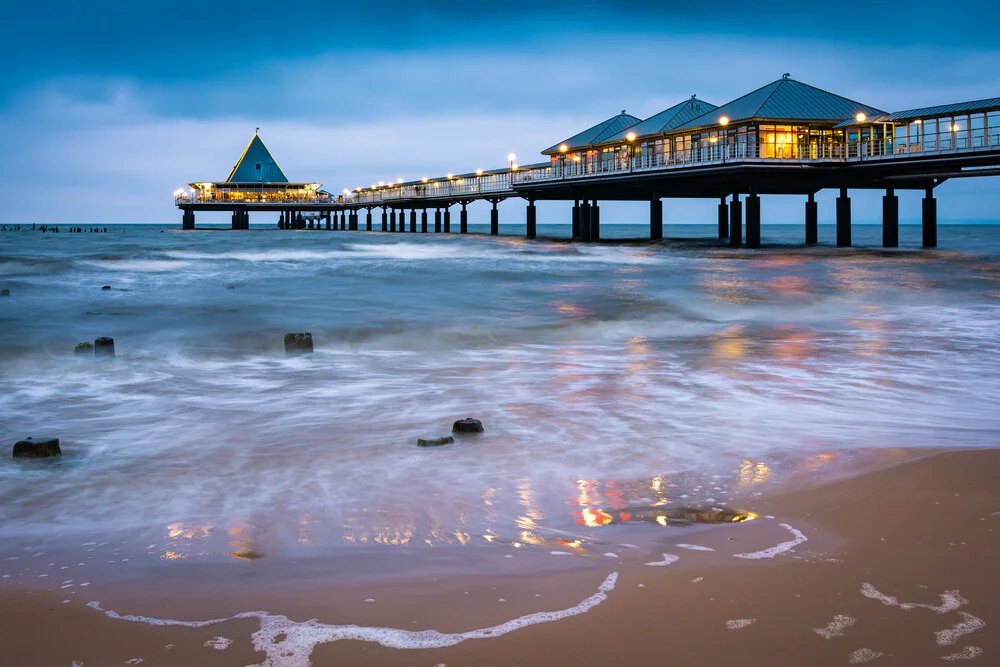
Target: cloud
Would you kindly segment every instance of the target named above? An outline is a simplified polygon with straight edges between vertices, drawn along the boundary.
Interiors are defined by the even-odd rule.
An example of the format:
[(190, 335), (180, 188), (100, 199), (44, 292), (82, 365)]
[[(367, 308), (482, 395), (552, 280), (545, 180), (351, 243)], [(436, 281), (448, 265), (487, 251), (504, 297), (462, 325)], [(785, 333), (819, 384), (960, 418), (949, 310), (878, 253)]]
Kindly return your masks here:
[[(5, 200), (4, 221), (174, 221), (177, 215), (168, 194), (188, 181), (224, 178), (257, 126), (290, 179), (323, 182), (332, 192), (400, 177), (408, 179), (503, 165), (512, 150), (524, 164), (540, 158), (538, 151), (623, 109), (644, 118), (694, 94), (719, 104), (791, 71), (795, 78), (889, 110), (993, 96), (1000, 88), (1000, 48), (958, 51), (926, 46), (858, 47), (846, 55), (833, 41), (608, 33), (595, 43), (584, 33), (566, 33), (563, 39), (534, 40), (515, 49), (500, 46), (460, 47), (450, 45), (406, 51), (368, 49), (277, 59), (229, 75), (209, 77), (199, 70), (176, 80), (95, 74), (49, 77), (20, 88), (0, 113), (0, 129), (9, 159), (0, 164), (0, 194)], [(996, 195), (983, 192), (962, 203), (964, 217), (975, 217), (986, 200), (996, 210)], [(798, 203), (773, 209), (782, 222), (800, 219)], [(907, 63), (905, 68), (874, 68), (877, 62)], [(38, 207), (38, 189), (47, 191), (45, 207)], [(961, 184), (962, 192), (977, 193), (977, 184)]]

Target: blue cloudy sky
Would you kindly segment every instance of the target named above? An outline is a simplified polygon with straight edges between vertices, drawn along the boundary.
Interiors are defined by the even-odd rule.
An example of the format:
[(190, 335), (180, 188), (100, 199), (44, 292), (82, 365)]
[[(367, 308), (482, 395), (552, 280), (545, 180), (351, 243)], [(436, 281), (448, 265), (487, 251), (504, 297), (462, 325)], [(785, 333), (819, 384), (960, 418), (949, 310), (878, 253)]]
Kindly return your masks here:
[[(169, 194), (187, 181), (223, 179), (257, 126), (289, 178), (322, 182), (331, 192), (399, 177), (406, 179), (503, 165), (510, 151), (531, 162), (540, 150), (623, 109), (643, 118), (694, 94), (718, 105), (790, 72), (794, 78), (888, 110), (1000, 96), (1000, 11), (996, 2), (887, 2), (857, 5), (772, 2), (760, 13), (744, 2), (689, 3), (592, 1), (403, 3), (393, 0), (349, 6), (288, 6), (251, 0), (225, 5), (177, 1), (166, 3), (30, 3), (7, 9), (0, 53), (6, 66), (0, 85), (2, 222), (179, 222)], [(998, 178), (948, 182), (939, 191), (942, 220), (1000, 220)], [(667, 202), (667, 222), (712, 222), (714, 202)], [(763, 205), (765, 222), (798, 222), (802, 208), (798, 199), (771, 197)], [(876, 221), (880, 211), (874, 194), (856, 197), (855, 219)], [(608, 207), (601, 220), (627, 222), (643, 213), (640, 205)], [(542, 222), (562, 221), (565, 207), (555, 204), (541, 209)], [(918, 194), (901, 200), (904, 219), (918, 216)], [(505, 203), (507, 220), (521, 220), (518, 204)], [(832, 206), (823, 206), (821, 219), (832, 217)]]

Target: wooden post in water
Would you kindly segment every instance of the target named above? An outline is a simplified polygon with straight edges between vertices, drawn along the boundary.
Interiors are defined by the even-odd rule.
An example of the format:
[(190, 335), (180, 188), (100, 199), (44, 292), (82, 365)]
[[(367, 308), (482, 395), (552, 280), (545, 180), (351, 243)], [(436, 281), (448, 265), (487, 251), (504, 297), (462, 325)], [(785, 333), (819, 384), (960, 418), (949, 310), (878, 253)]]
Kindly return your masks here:
[(893, 188), (888, 188), (883, 198), (883, 203), (882, 207), (883, 213), (882, 228), (883, 236), (883, 247), (898, 247), (899, 243), (899, 225), (898, 202), (898, 196), (896, 196)]
[(499, 235), (499, 221), (498, 204), (500, 200), (493, 199), (491, 201), (492, 205), (491, 216), (490, 221), (491, 219), (490, 235)]
[(926, 194), (922, 201), (922, 245), (926, 248), (930, 248), (937, 247), (937, 211), (936, 200), (933, 193), (933, 186), (926, 187)]
[(755, 190), (756, 189), (752, 188), (746, 200), (746, 246), (752, 248), (759, 248), (761, 243), (760, 199)]
[(739, 193), (734, 193), (729, 208), (729, 245), (733, 247), (738, 247), (742, 245), (742, 204), (739, 197)]
[(650, 240), (661, 240), (663, 237), (663, 201), (657, 196), (650, 201)]
[(527, 208), (526, 209), (526, 238), (531, 239), (536, 238), (536, 216), (537, 210), (534, 200), (529, 199)]
[(814, 193), (809, 193), (807, 201), (805, 205), (805, 244), (818, 244), (818, 205), (815, 199)]
[(468, 202), (461, 202), (460, 221), (460, 233), (465, 235), (468, 231), (468, 219), (467, 206)]
[(444, 233), (451, 233), (451, 228), (450, 203), (444, 208), (444, 214), (443, 218), (444, 222)]
[(836, 228), (837, 246), (842, 247), (849, 247), (852, 245), (851, 232), (851, 203), (846, 186), (840, 189), (840, 195), (836, 201)]
[(729, 238), (729, 210), (725, 195), (720, 198), (720, 202), (718, 206), (718, 239), (722, 241)]

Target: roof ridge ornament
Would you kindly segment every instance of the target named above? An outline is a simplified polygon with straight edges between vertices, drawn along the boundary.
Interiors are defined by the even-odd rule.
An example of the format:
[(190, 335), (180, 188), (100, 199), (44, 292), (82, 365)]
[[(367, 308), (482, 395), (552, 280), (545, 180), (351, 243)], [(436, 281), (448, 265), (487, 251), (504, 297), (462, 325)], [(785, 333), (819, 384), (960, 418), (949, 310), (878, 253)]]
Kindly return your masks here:
[(782, 80), (786, 80), (790, 79), (790, 73), (783, 73), (782, 76)]

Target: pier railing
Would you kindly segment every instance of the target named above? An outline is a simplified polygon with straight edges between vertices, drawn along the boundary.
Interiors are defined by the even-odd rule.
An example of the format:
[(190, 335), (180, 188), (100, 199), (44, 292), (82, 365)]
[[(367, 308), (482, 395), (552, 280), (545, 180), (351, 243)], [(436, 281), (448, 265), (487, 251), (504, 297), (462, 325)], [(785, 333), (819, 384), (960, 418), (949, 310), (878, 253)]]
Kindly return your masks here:
[(415, 199), (461, 199), (465, 197), (477, 198), (483, 195), (493, 194), (511, 196), (516, 194), (511, 186), (511, 173), (519, 173), (519, 170), (485, 174), (479, 176), (455, 177), (450, 179), (429, 181), (425, 183), (393, 184), (353, 192), (345, 195), (347, 203), (358, 205), (373, 205), (390, 204), (395, 201), (411, 201)]
[(731, 164), (821, 163), (828, 162), (851, 163), (872, 160), (888, 160), (918, 156), (930, 156), (991, 151), (1000, 151), (1000, 133), (941, 132), (922, 136), (917, 142), (904, 137), (837, 143), (736, 143), (716, 142), (686, 150), (655, 154), (625, 152), (559, 157), (546, 168), (514, 172), (513, 185), (541, 182), (672, 170)]
[(275, 196), (264, 193), (195, 190), (193, 193), (187, 192), (175, 194), (175, 204), (249, 204), (286, 204), (290, 205), (307, 204), (328, 204), (333, 203), (329, 195), (317, 193), (309, 195), (287, 196)]

